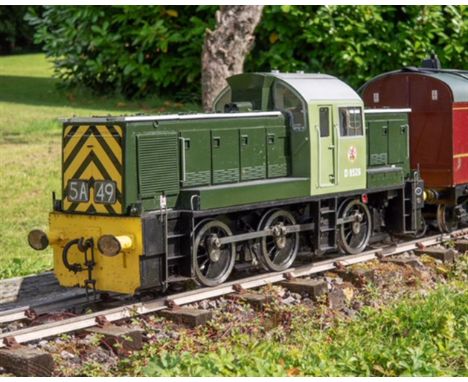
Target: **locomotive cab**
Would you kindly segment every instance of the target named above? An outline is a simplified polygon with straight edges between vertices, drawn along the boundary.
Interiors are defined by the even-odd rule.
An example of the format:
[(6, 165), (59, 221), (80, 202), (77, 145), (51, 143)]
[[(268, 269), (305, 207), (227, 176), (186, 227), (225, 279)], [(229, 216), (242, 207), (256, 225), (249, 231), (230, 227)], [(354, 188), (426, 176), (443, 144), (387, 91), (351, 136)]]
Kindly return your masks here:
[(228, 86), (220, 92), (214, 103), (214, 111), (222, 112), (239, 103), (251, 102), (253, 110), (266, 111), (281, 111), (287, 120), (291, 152), (292, 176), (305, 176), (310, 178), (310, 195), (318, 195), (332, 192), (343, 192), (366, 187), (366, 163), (367, 149), (362, 101), (355, 91), (346, 84), (333, 76), (321, 74), (287, 73), (271, 72), (273, 73), (252, 73), (233, 76), (228, 79)]

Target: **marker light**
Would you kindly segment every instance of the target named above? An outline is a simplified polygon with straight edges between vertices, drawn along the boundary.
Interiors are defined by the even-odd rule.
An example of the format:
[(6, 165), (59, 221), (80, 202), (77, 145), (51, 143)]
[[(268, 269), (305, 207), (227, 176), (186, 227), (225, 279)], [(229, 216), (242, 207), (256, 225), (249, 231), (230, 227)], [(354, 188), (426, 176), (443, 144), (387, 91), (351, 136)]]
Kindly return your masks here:
[(104, 235), (99, 238), (98, 243), (98, 249), (103, 255), (112, 257), (117, 255), (123, 250), (131, 248), (133, 245), (132, 237), (124, 235), (120, 236), (108, 235)]
[(46, 233), (41, 230), (32, 230), (28, 235), (28, 242), (31, 247), (36, 250), (44, 250), (49, 244), (49, 240), (46, 234)]
[(368, 196), (367, 194), (363, 194), (361, 198), (362, 202), (365, 204), (369, 203), (368, 202)]

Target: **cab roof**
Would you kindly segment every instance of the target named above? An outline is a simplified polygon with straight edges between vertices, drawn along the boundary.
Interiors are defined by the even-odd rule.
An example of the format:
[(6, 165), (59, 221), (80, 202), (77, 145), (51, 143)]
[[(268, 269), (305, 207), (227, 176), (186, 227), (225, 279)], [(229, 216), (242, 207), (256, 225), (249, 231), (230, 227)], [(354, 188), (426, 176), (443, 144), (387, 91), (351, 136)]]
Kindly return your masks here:
[(317, 101), (336, 101), (340, 100), (353, 101), (361, 101), (359, 95), (347, 84), (334, 76), (323, 74), (287, 73), (272, 72), (270, 73), (248, 73), (236, 75), (229, 78), (227, 80), (234, 94), (239, 91), (257, 88), (269, 88), (274, 81), (278, 80), (285, 83), (295, 90), (307, 103)]
[(361, 100), (358, 94), (348, 85), (344, 82), (333, 76), (324, 74), (277, 73), (272, 75), (285, 82), (297, 91), (307, 102), (323, 100)]

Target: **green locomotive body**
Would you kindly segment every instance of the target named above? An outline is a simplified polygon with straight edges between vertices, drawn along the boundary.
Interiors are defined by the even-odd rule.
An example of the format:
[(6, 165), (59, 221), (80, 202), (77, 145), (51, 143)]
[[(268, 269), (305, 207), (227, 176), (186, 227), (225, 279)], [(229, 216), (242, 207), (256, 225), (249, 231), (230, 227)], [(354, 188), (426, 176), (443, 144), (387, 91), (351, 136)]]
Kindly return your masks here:
[(311, 256), (339, 249), (350, 254), (362, 251), (373, 236), (377, 237), (385, 230), (397, 233), (414, 233), (421, 229), (422, 183), (416, 171), (410, 169), (408, 149), (408, 110), (380, 110), (364, 111), (362, 99), (346, 84), (332, 76), (317, 74), (254, 73), (233, 76), (214, 104), (215, 113), (174, 115), (76, 118), (64, 121), (63, 150), (63, 195), (51, 214), (49, 235), (31, 234), (30, 243), (47, 241), (54, 247), (55, 271), (62, 285), (92, 287), (98, 290), (132, 293), (145, 288), (167, 288), (170, 283), (193, 277), (205, 285), (215, 285), (226, 280), (236, 263), (250, 263), (274, 271), (287, 269), (295, 260), (300, 247), (306, 247)]

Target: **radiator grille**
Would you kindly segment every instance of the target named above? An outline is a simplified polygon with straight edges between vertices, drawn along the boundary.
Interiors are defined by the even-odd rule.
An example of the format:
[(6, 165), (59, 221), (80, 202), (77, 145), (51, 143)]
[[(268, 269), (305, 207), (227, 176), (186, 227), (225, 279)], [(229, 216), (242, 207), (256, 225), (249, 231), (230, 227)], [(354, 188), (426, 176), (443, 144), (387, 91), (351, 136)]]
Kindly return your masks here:
[(179, 191), (179, 175), (177, 151), (178, 138), (175, 132), (173, 133), (162, 133), (138, 136), (138, 167), (139, 191), (142, 198), (155, 196), (164, 192), (166, 195), (175, 194)]
[(243, 167), (242, 170), (241, 176), (243, 181), (250, 180), (261, 179), (265, 178), (265, 173), (266, 169), (264, 165), (259, 165), (261, 166), (255, 166)]
[(239, 168), (232, 168), (230, 169), (222, 169), (213, 171), (213, 182), (214, 184), (227, 183), (238, 182), (239, 180)]
[(268, 177), (272, 178), (275, 177), (280, 177), (287, 176), (288, 174), (288, 170), (287, 165), (288, 164), (285, 163), (281, 164), (269, 164), (268, 169)]
[(184, 182), (184, 186), (188, 186), (205, 185), (209, 184), (211, 179), (211, 174), (210, 170), (205, 170), (207, 171), (188, 172), (186, 175), (186, 181)]

